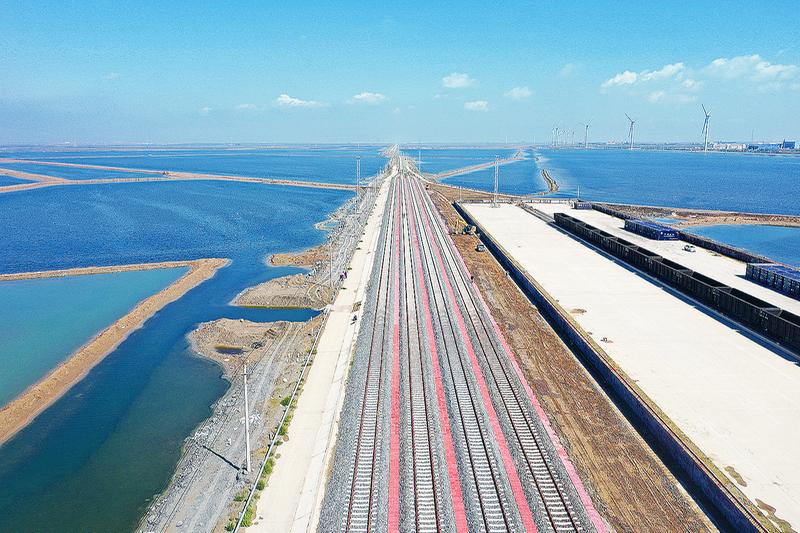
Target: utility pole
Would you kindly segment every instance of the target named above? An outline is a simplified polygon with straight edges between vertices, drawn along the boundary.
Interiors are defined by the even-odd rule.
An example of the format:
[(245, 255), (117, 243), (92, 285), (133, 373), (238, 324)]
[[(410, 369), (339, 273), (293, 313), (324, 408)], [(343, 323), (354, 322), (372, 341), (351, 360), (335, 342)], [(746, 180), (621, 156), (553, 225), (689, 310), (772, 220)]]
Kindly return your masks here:
[(359, 155), (356, 159), (356, 182), (357, 190), (356, 188), (357, 196), (358, 201), (362, 195), (360, 194), (361, 190), (361, 158)]
[(244, 400), (245, 422), (245, 433), (246, 455), (246, 470), (249, 474), (251, 471), (250, 444), (249, 412), (248, 399), (248, 384), (247, 361), (245, 357), (243, 368), (244, 388)]
[(495, 159), (494, 170), (494, 186), (493, 203), (493, 207), (498, 207), (498, 193), (499, 171), (499, 158), (497, 155)]
[(332, 235), (329, 239), (329, 284), (331, 291), (331, 299), (333, 302), (333, 238)]

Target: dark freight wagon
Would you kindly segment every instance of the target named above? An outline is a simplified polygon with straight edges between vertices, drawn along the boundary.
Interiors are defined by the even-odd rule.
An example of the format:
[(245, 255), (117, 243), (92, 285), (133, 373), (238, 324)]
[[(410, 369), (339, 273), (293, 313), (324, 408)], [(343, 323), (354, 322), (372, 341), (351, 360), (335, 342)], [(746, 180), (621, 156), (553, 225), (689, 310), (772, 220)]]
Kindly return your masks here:
[[(630, 265), (646, 273), (728, 317), (771, 338), (800, 354), (800, 317), (742, 291), (687, 268), (656, 253), (609, 234), (602, 230), (564, 213), (555, 213), (554, 218), (556, 225), (623, 260)], [(758, 272), (766, 279), (776, 280), (774, 273), (764, 273)], [(748, 278), (753, 269), (748, 268)], [(766, 265), (753, 265), (761, 268)]]
[(746, 277), (755, 282), (772, 288), (795, 298), (800, 299), (800, 270), (778, 264), (766, 263), (752, 263), (747, 265)]
[(677, 230), (666, 225), (650, 221), (634, 219), (628, 219), (624, 221), (624, 229), (631, 232), (656, 240), (680, 240), (680, 232)]

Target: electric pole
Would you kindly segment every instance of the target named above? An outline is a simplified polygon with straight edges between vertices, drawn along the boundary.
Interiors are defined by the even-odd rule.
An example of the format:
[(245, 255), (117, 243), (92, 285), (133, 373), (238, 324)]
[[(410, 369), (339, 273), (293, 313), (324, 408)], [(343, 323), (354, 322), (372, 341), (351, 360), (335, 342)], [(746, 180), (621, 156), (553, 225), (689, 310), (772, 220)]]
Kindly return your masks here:
[(493, 207), (497, 207), (498, 197), (498, 192), (499, 170), (499, 158), (497, 155), (495, 159), (494, 170), (494, 186), (493, 203)]
[(250, 444), (249, 412), (248, 399), (248, 384), (247, 361), (245, 357), (243, 368), (244, 388), (244, 400), (245, 422), (245, 434), (246, 456), (246, 470), (249, 474), (251, 471)]

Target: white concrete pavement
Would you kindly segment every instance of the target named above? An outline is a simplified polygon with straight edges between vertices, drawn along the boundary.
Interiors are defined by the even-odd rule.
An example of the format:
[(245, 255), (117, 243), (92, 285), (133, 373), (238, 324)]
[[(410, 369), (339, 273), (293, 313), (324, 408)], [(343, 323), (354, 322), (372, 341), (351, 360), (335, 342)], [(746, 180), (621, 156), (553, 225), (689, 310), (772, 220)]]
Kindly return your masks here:
[(776, 509), (775, 516), (790, 522), (797, 529), (800, 524), (800, 457), (796, 445), (800, 436), (800, 368), (798, 362), (782, 356), (712, 314), (563, 233), (516, 206), (504, 204), (494, 208), (489, 205), (471, 204), (464, 206), (499, 244), (511, 254), (611, 357), (659, 407), (753, 502), (759, 500)]
[(695, 252), (688, 252), (683, 249), (687, 243), (681, 240), (675, 241), (657, 241), (625, 230), (623, 220), (595, 210), (575, 210), (564, 204), (545, 204), (531, 203), (530, 206), (551, 216), (556, 212), (563, 212), (616, 236), (638, 245), (700, 273), (759, 298), (775, 306), (800, 315), (800, 300), (795, 299), (745, 278), (746, 263), (699, 247), (695, 247)]
[(316, 530), (321, 502), (323, 497), (343, 400), (348, 370), (361, 320), (351, 324), (353, 314), (361, 315), (361, 310), (353, 312), (354, 305), (362, 300), (371, 275), (391, 180), (389, 176), (383, 180), (375, 206), (367, 221), (361, 248), (356, 250), (351, 261), (347, 280), (329, 309), (327, 320), (319, 341), (314, 359), (288, 431), (289, 440), (278, 448), (279, 458), (257, 505), (256, 514), (257, 522), (246, 531), (261, 532), (303, 532)]

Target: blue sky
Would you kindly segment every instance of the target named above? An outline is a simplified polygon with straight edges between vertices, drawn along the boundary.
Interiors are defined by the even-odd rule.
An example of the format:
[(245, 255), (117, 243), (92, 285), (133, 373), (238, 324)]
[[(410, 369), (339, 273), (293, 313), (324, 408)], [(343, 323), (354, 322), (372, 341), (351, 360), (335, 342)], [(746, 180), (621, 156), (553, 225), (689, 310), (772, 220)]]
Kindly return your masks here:
[(310, 2), (24, 2), (0, 0), (0, 143), (249, 142), (464, 142), (546, 140), (556, 124), (580, 137), (581, 123), (591, 119), (590, 138), (596, 141), (622, 139), (627, 133), (626, 112), (637, 119), (637, 138), (654, 141), (701, 140), (702, 103), (711, 109), (711, 139), (775, 139), (800, 137), (800, 5), (796, 2), (671, 2), (666, 7), (644, 2), (472, 3), (456, 2), (389, 3)]

